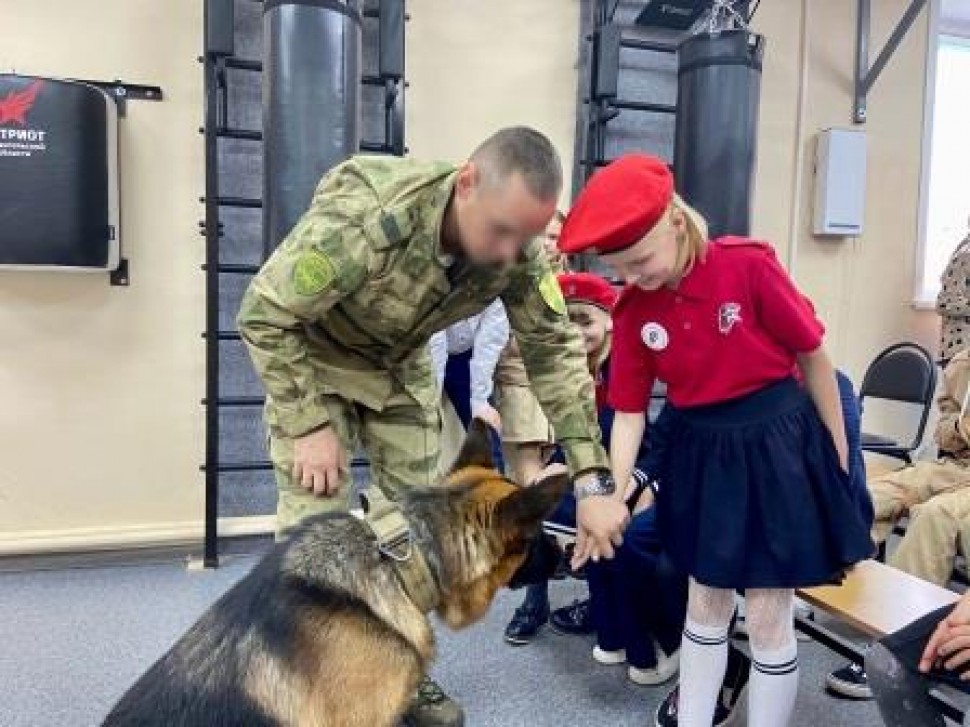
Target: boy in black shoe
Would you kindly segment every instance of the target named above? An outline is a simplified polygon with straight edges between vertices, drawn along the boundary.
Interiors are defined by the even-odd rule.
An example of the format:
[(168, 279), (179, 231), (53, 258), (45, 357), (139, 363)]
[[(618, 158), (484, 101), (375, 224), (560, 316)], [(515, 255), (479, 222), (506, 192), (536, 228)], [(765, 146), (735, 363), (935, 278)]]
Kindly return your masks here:
[[(653, 591), (658, 590), (653, 575), (659, 571), (659, 540), (653, 520), (652, 495), (647, 486), (647, 478), (642, 469), (635, 473), (627, 494), (628, 506), (637, 512), (624, 536), (624, 543), (614, 561), (587, 565), (586, 569), (594, 597), (591, 609), (590, 601), (578, 601), (552, 614), (552, 625), (558, 631), (570, 634), (587, 634), (597, 630), (600, 643), (593, 656), (603, 663), (629, 663), (630, 678), (637, 683), (659, 683), (668, 679), (676, 670), (676, 661), (666, 658), (676, 652), (681, 625), (676, 617), (667, 619), (666, 610), (654, 605)], [(559, 278), (571, 319), (581, 329), (591, 371), (597, 384), (600, 425), (605, 441), (609, 441), (614, 412), (604, 402), (610, 347), (610, 313), (616, 294), (607, 282), (594, 274), (562, 274)], [(505, 632), (505, 640), (512, 645), (526, 645), (550, 619), (547, 583), (528, 588), (524, 602), (516, 611)], [(568, 496), (549, 520), (568, 531), (575, 528), (575, 500)], [(671, 602), (683, 600), (683, 592), (671, 596)], [(638, 460), (647, 467), (645, 450)], [(561, 452), (552, 458), (561, 460)]]
[[(581, 330), (590, 370), (596, 383), (597, 399), (601, 430), (607, 447), (613, 411), (602, 405), (605, 394), (606, 365), (611, 347), (611, 325), (610, 314), (617, 294), (607, 281), (595, 275), (585, 273), (561, 274), (558, 281), (563, 292), (570, 318)], [(523, 603), (515, 612), (505, 632), (505, 640), (510, 644), (518, 646), (528, 644), (549, 620), (548, 583), (528, 586)], [(569, 496), (549, 519), (569, 531), (576, 531), (575, 500)], [(556, 450), (551, 461), (562, 461), (562, 453)]]

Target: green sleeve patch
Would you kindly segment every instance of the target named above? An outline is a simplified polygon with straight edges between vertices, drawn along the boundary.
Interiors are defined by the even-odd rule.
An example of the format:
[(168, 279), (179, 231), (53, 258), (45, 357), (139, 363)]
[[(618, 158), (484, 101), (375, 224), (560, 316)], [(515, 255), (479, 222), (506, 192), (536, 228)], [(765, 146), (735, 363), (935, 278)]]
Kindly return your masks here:
[(293, 282), (295, 291), (300, 295), (307, 296), (318, 295), (332, 285), (336, 277), (337, 272), (334, 264), (330, 257), (317, 250), (311, 250), (301, 254), (293, 269)]
[(552, 272), (547, 271), (540, 280), (538, 286), (539, 291), (543, 299), (550, 309), (560, 315), (565, 315), (567, 310), (564, 298), (557, 280)]

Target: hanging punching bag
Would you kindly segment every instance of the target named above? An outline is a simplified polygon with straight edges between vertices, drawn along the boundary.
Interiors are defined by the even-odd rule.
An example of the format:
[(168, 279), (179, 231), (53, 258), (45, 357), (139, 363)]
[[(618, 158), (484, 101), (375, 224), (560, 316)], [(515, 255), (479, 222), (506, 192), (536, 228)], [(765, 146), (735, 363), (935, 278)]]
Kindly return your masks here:
[(264, 50), (263, 79), (263, 234), (265, 254), (269, 255), (288, 233), (309, 205), (313, 192), (321, 177), (330, 169), (358, 151), (360, 120), (361, 17), (358, 0), (265, 0), (263, 23)]
[(745, 30), (729, 30), (714, 34), (699, 34), (686, 39), (679, 48), (678, 93), (678, 111), (676, 125), (674, 168), (680, 195), (708, 219), (712, 238), (727, 234), (746, 235), (750, 233), (750, 225), (756, 155), (757, 130), (764, 37)]

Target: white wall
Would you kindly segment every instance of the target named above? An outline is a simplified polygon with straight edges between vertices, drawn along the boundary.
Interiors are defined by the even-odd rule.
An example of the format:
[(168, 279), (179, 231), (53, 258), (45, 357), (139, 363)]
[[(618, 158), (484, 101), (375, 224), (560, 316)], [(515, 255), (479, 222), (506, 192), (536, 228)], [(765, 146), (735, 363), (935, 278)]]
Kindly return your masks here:
[[(106, 278), (16, 273), (0, 274), (0, 455), (0, 552), (112, 541), (150, 540), (199, 531), (202, 513), (203, 416), (199, 403), (203, 390), (203, 241), (196, 231), (203, 180), (202, 145), (197, 129), (202, 117), (201, 71), (195, 59), (201, 48), (201, 2), (143, 0), (36, 0), (22, 4), (0, 24), (0, 66), (30, 73), (139, 81), (162, 85), (167, 99), (161, 103), (132, 103), (121, 125), (123, 235), (133, 271), (130, 289), (109, 288)], [(833, 354), (857, 378), (880, 347), (910, 336), (935, 346), (936, 316), (910, 307), (916, 237), (926, 21), (922, 16), (876, 85), (869, 102), (870, 160), (866, 235), (854, 241), (823, 241), (810, 236), (811, 160), (816, 131), (829, 125), (850, 125), (856, 3), (839, 0), (787, 0), (761, 3), (757, 25), (768, 37), (762, 99), (754, 231), (791, 254), (795, 275), (827, 321)], [(546, 132), (560, 150), (567, 175), (572, 163), (577, 77), (578, 0), (409, 0), (407, 138), (413, 156), (461, 160), (492, 130), (521, 122)], [(873, 4), (873, 47), (878, 49), (909, 0), (883, 0)]]

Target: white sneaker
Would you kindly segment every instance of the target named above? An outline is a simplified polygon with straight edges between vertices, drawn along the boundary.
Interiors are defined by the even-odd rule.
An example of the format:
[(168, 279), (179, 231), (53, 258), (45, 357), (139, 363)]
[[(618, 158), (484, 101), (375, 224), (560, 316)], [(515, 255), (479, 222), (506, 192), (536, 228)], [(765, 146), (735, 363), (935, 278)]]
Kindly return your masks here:
[(641, 686), (655, 686), (665, 683), (674, 677), (679, 672), (679, 650), (668, 656), (657, 645), (658, 664), (652, 669), (640, 669), (631, 665), (628, 669), (628, 677), (634, 683)]
[(609, 651), (601, 649), (598, 645), (593, 648), (593, 656), (594, 660), (603, 665), (618, 665), (626, 662), (626, 654), (625, 650)]

